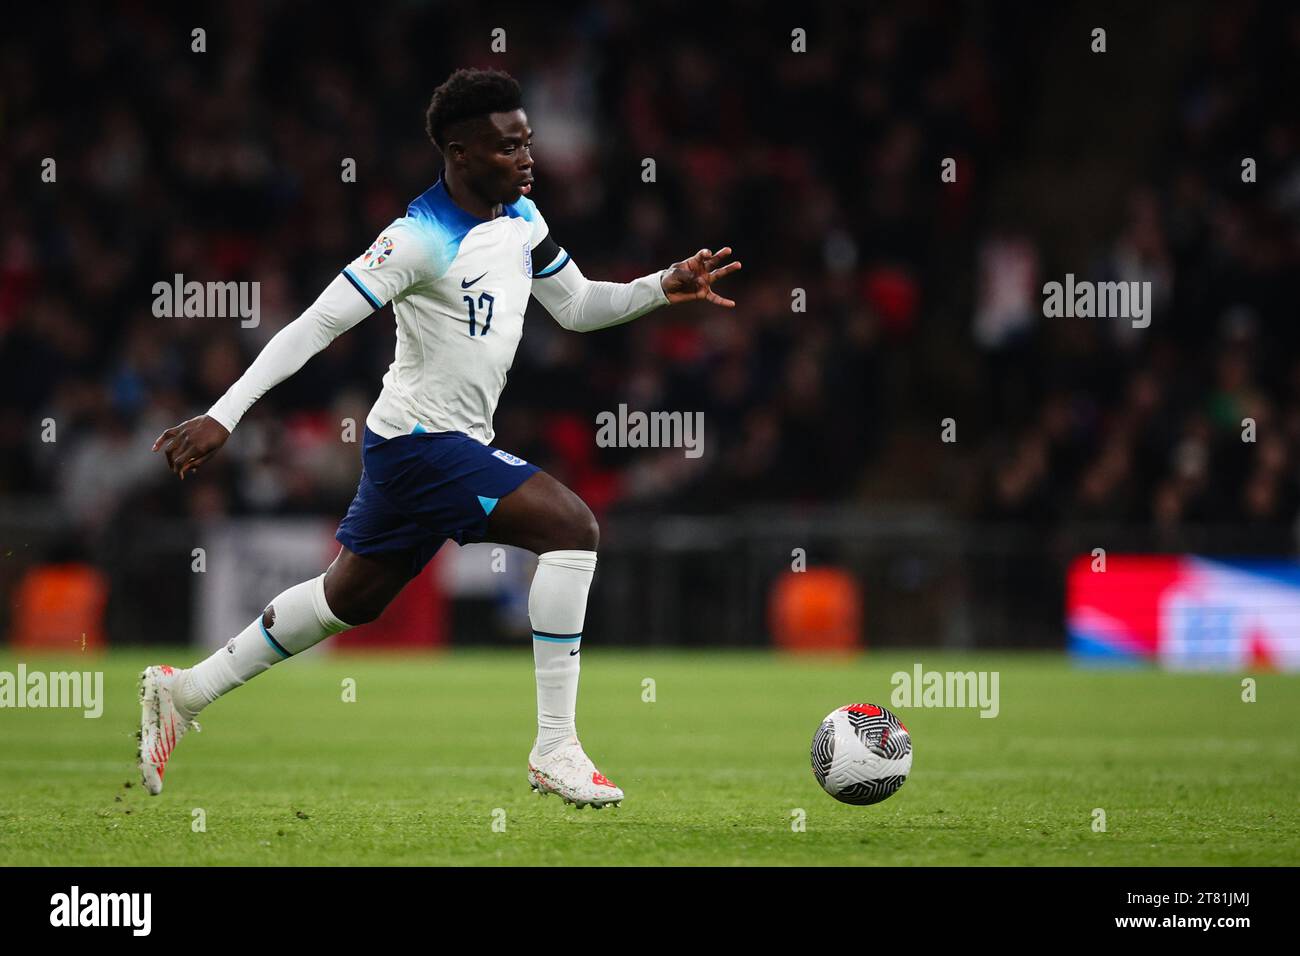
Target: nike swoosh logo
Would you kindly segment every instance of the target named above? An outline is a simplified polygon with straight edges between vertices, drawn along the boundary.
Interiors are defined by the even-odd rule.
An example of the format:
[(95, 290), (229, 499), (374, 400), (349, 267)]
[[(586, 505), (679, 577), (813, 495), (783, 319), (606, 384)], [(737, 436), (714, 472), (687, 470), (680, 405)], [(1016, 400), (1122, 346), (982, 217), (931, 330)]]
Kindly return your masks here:
[(466, 280), (462, 279), (462, 288), (467, 289), (485, 276), (487, 274), (486, 272), (472, 280)]
[(578, 654), (581, 652), (578, 650), (571, 650), (569, 653), (570, 657)]

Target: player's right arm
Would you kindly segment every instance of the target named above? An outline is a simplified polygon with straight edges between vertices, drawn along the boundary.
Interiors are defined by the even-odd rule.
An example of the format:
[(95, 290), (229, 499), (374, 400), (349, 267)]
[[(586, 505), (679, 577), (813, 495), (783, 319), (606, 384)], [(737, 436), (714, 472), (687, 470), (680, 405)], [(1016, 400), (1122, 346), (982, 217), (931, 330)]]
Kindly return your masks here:
[(305, 312), (274, 335), (248, 369), (206, 413), (166, 430), (155, 441), (152, 451), (163, 451), (170, 469), (183, 479), (187, 471), (196, 470), (222, 447), (244, 414), (267, 391), (295, 373), (311, 358), (338, 337), (423, 278), (428, 268), (428, 257), (421, 238), (404, 227), (395, 225), (339, 274)]

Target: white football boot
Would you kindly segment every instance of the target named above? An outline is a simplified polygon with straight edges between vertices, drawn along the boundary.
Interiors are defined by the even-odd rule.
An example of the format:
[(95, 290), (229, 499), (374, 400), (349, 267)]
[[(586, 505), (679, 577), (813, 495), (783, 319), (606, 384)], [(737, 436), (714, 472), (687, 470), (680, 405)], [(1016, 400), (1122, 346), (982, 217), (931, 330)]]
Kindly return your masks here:
[(598, 809), (611, 804), (617, 806), (624, 798), (624, 792), (598, 771), (583, 750), (576, 736), (572, 736), (563, 745), (545, 756), (539, 756), (535, 745), (529, 757), (528, 779), (532, 788), (543, 795), (556, 793), (566, 802), (580, 807), (591, 806)]
[(139, 763), (144, 788), (150, 795), (158, 795), (163, 790), (163, 776), (167, 762), (182, 737), (191, 729), (199, 732), (200, 728), (196, 721), (184, 719), (174, 706), (173, 697), (181, 672), (167, 665), (147, 667), (140, 675), (140, 697), (142, 704), (141, 730), (139, 736)]

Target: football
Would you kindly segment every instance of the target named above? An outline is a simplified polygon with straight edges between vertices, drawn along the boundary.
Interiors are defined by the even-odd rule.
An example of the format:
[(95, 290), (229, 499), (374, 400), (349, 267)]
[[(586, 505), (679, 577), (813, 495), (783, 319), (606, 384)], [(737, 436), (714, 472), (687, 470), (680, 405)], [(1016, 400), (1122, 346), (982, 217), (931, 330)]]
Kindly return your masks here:
[(909, 732), (893, 713), (878, 705), (859, 703), (844, 706), (830, 713), (821, 723), (814, 736), (811, 749), (812, 768), (817, 781), (828, 794), (842, 802), (854, 805), (869, 805), (883, 801), (897, 791), (908, 777), (912, 763), (912, 746)]

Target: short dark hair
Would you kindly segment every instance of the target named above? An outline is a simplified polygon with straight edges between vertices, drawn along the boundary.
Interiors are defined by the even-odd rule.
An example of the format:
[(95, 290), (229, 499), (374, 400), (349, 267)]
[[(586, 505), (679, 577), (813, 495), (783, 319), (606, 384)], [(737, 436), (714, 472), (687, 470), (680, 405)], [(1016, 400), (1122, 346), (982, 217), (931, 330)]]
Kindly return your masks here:
[(448, 127), (458, 122), (487, 115), (496, 112), (508, 112), (522, 107), (522, 91), (518, 82), (506, 72), (494, 69), (458, 69), (434, 91), (426, 115), (426, 132), (441, 152), (446, 141), (445, 137)]

